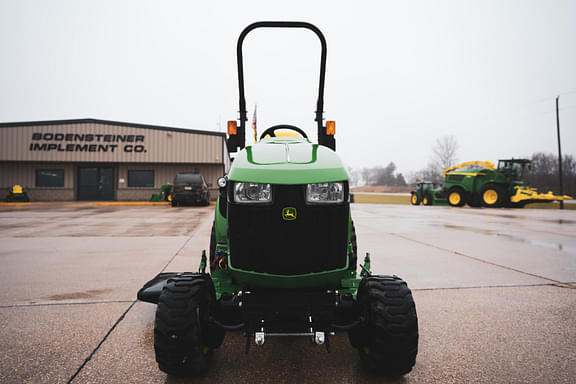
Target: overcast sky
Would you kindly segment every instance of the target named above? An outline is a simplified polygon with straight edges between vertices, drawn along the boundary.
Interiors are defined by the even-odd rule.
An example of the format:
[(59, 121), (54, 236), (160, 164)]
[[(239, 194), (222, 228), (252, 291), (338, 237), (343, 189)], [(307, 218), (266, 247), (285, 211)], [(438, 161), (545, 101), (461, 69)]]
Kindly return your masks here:
[[(227, 120), (237, 119), (238, 99), (235, 50), (238, 35), (247, 24), (263, 20), (285, 20), (308, 21), (318, 26), (327, 38), (328, 52), (325, 97), (325, 119), (337, 121), (337, 150), (347, 165), (357, 168), (395, 163), (404, 174), (426, 167), (436, 138), (454, 134), (460, 146), (458, 160), (495, 160), (508, 157), (529, 157), (533, 152), (557, 152), (555, 96), (560, 95), (560, 112), (563, 152), (576, 155), (576, 0), (462, 1), (216, 1), (163, 1), (0, 0), (0, 122), (90, 118), (206, 130), (225, 130)], [(257, 30), (245, 40), (246, 91), (249, 119), (257, 102), (259, 130), (278, 123), (292, 123), (315, 135), (314, 114), (317, 94), (320, 45), (314, 34), (308, 31)]]

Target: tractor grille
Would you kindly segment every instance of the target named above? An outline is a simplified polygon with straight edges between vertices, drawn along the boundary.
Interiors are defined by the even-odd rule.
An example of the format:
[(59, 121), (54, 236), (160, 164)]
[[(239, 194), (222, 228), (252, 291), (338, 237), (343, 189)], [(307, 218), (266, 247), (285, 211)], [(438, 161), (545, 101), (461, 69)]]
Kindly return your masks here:
[[(344, 268), (346, 264), (349, 209), (348, 203), (333, 205), (305, 205), (305, 185), (272, 185), (273, 203), (269, 205), (235, 204), (231, 197), (228, 211), (230, 251), (231, 263), (233, 267), (244, 270), (281, 275), (298, 275)], [(282, 210), (287, 207), (296, 208), (296, 219), (287, 221), (283, 219)]]

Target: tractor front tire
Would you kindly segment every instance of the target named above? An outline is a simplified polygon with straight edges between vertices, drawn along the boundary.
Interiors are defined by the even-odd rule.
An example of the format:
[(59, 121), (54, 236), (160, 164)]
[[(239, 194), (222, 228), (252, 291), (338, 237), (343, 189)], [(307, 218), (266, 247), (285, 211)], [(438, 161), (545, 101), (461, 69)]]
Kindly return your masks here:
[(457, 207), (462, 207), (465, 203), (464, 193), (462, 189), (458, 188), (453, 188), (448, 191), (447, 195), (447, 199), (450, 206)]
[(420, 204), (420, 200), (417, 194), (412, 192), (410, 200), (411, 204), (416, 206)]
[(422, 203), (422, 204), (427, 206), (431, 206), (432, 205), (432, 201), (431, 197), (427, 194), (423, 196)]
[(497, 208), (502, 206), (504, 201), (504, 193), (502, 189), (496, 185), (492, 184), (487, 184), (480, 189), (480, 201), (483, 207), (492, 208)]
[(180, 376), (198, 376), (204, 374), (208, 369), (213, 349), (221, 345), (225, 331), (208, 321), (210, 314), (210, 308), (214, 301), (213, 287), (209, 279), (199, 274), (190, 273), (169, 280), (163, 290), (159, 298), (156, 314), (154, 333), (154, 345), (156, 357), (160, 370), (171, 375)]
[(363, 319), (361, 325), (354, 331), (355, 335), (350, 335), (359, 351), (360, 359), (368, 371), (389, 377), (398, 377), (411, 371), (415, 363), (418, 347), (418, 323), (416, 310), (411, 291), (403, 280), (396, 276), (370, 276), (361, 281), (358, 293), (358, 301)]

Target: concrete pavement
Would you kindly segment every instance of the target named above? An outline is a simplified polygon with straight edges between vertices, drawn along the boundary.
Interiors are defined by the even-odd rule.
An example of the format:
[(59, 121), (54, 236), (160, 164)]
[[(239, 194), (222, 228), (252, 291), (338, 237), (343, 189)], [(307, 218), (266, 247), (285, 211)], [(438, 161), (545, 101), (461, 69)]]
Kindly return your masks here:
[(134, 301), (138, 288), (160, 271), (196, 270), (202, 249), (207, 249), (213, 208), (153, 206), (98, 206), (91, 204), (0, 206), (0, 383), (126, 383), (249, 382), (260, 383), (375, 382), (430, 383), (447, 382), (572, 383), (576, 372), (576, 211), (537, 210), (508, 210), (378, 205), (353, 205), (353, 215), (359, 239), (359, 260), (370, 251), (374, 273), (396, 274), (407, 280), (414, 293), (419, 318), (420, 350), (414, 371), (400, 380), (388, 381), (368, 376), (362, 368), (344, 333), (333, 338), (331, 354), (303, 339), (270, 339), (261, 349), (253, 346), (249, 355), (244, 354), (244, 336), (240, 333), (228, 333), (223, 346), (215, 351), (212, 370), (200, 380), (169, 379), (155, 366), (153, 344), (154, 305)]

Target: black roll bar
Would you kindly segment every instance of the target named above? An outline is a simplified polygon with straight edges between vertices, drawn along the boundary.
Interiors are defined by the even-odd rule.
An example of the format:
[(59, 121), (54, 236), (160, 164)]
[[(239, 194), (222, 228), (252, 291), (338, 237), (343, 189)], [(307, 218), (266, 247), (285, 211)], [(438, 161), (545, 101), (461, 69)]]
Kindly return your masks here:
[(321, 51), (320, 74), (317, 103), (316, 107), (315, 118), (318, 128), (318, 140), (319, 144), (335, 149), (335, 143), (334, 136), (326, 135), (323, 123), (324, 88), (326, 65), (326, 58), (327, 46), (325, 38), (321, 31), (315, 25), (305, 22), (281, 21), (262, 21), (248, 25), (241, 33), (238, 39), (237, 46), (237, 60), (238, 74), (239, 96), (239, 117), (240, 125), (235, 136), (229, 137), (228, 144), (229, 152), (235, 152), (238, 147), (241, 149), (245, 147), (245, 129), (247, 118), (246, 103), (244, 87), (243, 60), (242, 48), (245, 37), (253, 30), (259, 28), (301, 28), (310, 30), (316, 34), (320, 40), (321, 44)]

